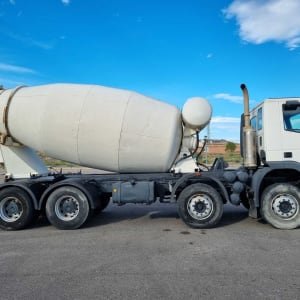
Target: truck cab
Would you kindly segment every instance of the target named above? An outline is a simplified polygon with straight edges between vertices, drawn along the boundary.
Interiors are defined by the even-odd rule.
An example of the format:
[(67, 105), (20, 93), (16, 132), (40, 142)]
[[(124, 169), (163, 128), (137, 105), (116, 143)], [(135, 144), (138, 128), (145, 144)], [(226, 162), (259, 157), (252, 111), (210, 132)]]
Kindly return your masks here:
[(276, 228), (285, 229), (297, 228), (300, 224), (300, 136), (300, 97), (292, 98), (273, 98), (267, 99), (255, 107), (250, 113), (250, 122), (254, 136), (253, 137), (253, 146), (249, 147), (256, 153), (257, 159), (257, 165), (252, 175), (250, 190), (253, 196), (249, 196), (250, 204), (249, 215), (253, 217), (261, 217)]
[(271, 98), (264, 101), (254, 108), (250, 113), (251, 119), (251, 126), (256, 131), (257, 151), (258, 157), (261, 164), (265, 164), (271, 162), (278, 162), (289, 161), (300, 162), (300, 98)]

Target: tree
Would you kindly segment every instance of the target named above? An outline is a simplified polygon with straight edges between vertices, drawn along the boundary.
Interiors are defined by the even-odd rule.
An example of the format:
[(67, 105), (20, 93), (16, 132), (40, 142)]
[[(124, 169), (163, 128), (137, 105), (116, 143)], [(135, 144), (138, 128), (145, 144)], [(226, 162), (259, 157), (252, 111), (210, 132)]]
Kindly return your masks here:
[(236, 148), (236, 144), (232, 142), (227, 142), (225, 150), (227, 152), (233, 153), (234, 152)]

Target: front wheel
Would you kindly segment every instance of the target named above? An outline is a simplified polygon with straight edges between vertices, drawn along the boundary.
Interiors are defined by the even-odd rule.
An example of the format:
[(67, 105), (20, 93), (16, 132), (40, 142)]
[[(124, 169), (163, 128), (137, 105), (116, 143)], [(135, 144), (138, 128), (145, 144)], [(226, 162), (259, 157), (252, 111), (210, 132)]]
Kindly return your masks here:
[(261, 214), (264, 220), (266, 221), (274, 227), (280, 229), (294, 229), (300, 226), (300, 190), (295, 186), (290, 184), (284, 183), (279, 184), (274, 184), (266, 188), (262, 195), (261, 204)]
[(193, 228), (210, 228), (216, 226), (220, 220), (222, 216), (223, 212), (223, 202), (221, 197), (217, 190), (207, 184), (197, 183), (189, 186), (184, 189), (179, 196), (178, 201), (178, 212), (182, 220), (189, 226)]
[(79, 189), (75, 187), (69, 186), (62, 186), (53, 191), (50, 195), (47, 201), (46, 206), (46, 214), (48, 219), (50, 223), (59, 229), (77, 229), (85, 223), (88, 218), (90, 210), (88, 199), (86, 195)]

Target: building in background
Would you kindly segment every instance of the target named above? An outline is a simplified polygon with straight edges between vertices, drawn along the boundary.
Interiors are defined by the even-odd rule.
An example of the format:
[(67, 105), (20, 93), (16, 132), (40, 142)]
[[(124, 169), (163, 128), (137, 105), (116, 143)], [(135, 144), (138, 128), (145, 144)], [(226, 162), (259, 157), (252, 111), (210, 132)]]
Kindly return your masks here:
[[(229, 152), (227, 151), (226, 153), (226, 146), (229, 141), (221, 139), (212, 139), (207, 142), (204, 152), (206, 152), (209, 154), (214, 154), (223, 155)], [(236, 146), (234, 151), (233, 152), (233, 153), (238, 154), (240, 154), (240, 145), (239, 143), (235, 143)], [(203, 144), (203, 141), (201, 141), (199, 146), (200, 150)]]

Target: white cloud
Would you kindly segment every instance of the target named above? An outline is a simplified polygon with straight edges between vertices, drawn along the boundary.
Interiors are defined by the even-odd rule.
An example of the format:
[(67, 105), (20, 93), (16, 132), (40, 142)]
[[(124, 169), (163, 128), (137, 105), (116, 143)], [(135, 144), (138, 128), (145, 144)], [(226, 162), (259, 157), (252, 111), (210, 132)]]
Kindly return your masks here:
[(47, 50), (52, 49), (54, 46), (53, 41), (52, 43), (40, 41), (33, 38), (29, 36), (23, 36), (10, 31), (6, 31), (0, 28), (0, 32), (7, 36), (8, 37), (17, 41), (24, 43), (25, 45), (37, 47), (42, 49)]
[(236, 117), (216, 116), (217, 117), (213, 117), (210, 123), (210, 138), (213, 139), (224, 139), (234, 141), (239, 141), (240, 127), (240, 118)]
[(242, 40), (250, 43), (259, 44), (271, 41), (283, 43), (291, 50), (292, 50), (300, 46), (300, 20), (299, 16), (300, 8), (300, 0), (267, 0), (263, 1), (259, 0), (234, 0), (223, 12), (227, 19), (236, 18), (239, 28), (239, 34)]
[(37, 72), (32, 69), (20, 66), (3, 63), (0, 63), (0, 71), (13, 73), (22, 74), (34, 74)]
[(230, 117), (216, 116), (211, 119), (211, 123), (214, 124), (220, 124), (220, 123), (222, 124), (227, 123), (225, 124), (232, 123), (230, 124), (234, 123), (235, 124), (240, 122), (240, 118), (234, 117)]
[[(237, 104), (243, 104), (243, 97), (241, 96), (232, 95), (227, 93), (217, 93), (219, 94), (214, 94), (212, 97), (215, 99), (224, 100)], [(250, 99), (250, 103), (252, 106), (257, 105), (257, 101), (253, 99)]]
[(237, 96), (226, 93), (220, 93), (213, 95), (213, 98), (218, 99), (226, 100), (231, 102), (239, 104), (243, 103), (243, 97), (241, 96)]
[(66, 6), (70, 4), (71, 0), (61, 0), (62, 4), (64, 4)]

